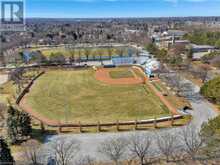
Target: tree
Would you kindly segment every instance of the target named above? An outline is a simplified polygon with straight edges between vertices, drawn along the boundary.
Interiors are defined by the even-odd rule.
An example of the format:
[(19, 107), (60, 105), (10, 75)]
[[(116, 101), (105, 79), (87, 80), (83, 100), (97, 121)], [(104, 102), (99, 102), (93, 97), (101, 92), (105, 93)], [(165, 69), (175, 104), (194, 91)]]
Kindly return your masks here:
[(178, 144), (178, 140), (177, 142), (178, 137), (179, 136), (175, 135), (169, 133), (165, 132), (163, 133), (157, 134), (157, 145), (159, 150), (161, 154), (165, 156), (166, 160), (166, 162), (168, 162), (172, 159), (174, 159), (176, 154), (177, 154), (178, 149), (180, 146)]
[(117, 55), (120, 55), (118, 56), (123, 57), (124, 53), (124, 49), (122, 48), (118, 48), (117, 50), (116, 48)]
[(78, 141), (74, 139), (70, 139), (61, 137), (61, 138), (56, 139), (51, 145), (50, 149), (49, 149), (53, 156), (55, 163), (55, 164), (60, 165), (71, 165), (73, 163), (73, 159), (79, 151), (80, 149), (80, 145), (79, 141)]
[[(137, 49), (136, 52), (136, 56), (139, 57), (141, 52)], [(132, 53), (128, 51), (129, 56), (132, 56)]]
[(96, 164), (95, 161), (96, 163), (95, 159), (94, 159), (91, 157), (87, 155), (83, 156), (80, 156), (80, 158), (76, 163), (76, 165), (95, 165)]
[(6, 111), (7, 113), (7, 106), (5, 104), (1, 103), (0, 104), (0, 120), (1, 118), (0, 122), (3, 121), (4, 121), (5, 117), (6, 112), (5, 114)]
[(7, 132), (8, 138), (11, 144), (14, 144), (17, 140), (18, 129), (17, 128), (17, 111), (11, 106), (10, 105), (8, 111), (7, 126)]
[(24, 137), (29, 136), (32, 130), (31, 125), (31, 120), (30, 116), (26, 113), (25, 112), (21, 112), (16, 109), (12, 106), (9, 106), (8, 112), (7, 125), (7, 134), (11, 144), (15, 144), (21, 137)]
[(149, 157), (150, 152), (151, 140), (150, 138), (143, 134), (141, 135), (137, 135), (137, 134), (135, 135), (130, 137), (129, 139), (129, 143), (128, 147), (130, 152), (131, 152), (132, 156), (133, 156), (139, 159), (141, 165), (144, 165), (145, 163), (145, 159), (148, 155)]
[(70, 50), (70, 56), (71, 54), (70, 61), (72, 63), (76, 62), (75, 61), (75, 50), (73, 49), (74, 50)]
[(86, 57), (87, 62), (89, 58), (90, 53), (91, 55), (91, 50), (89, 49), (85, 49), (85, 52), (84, 53)]
[(22, 77), (25, 71), (26, 70), (22, 67), (17, 67), (17, 65), (15, 70), (10, 72), (9, 77), (9, 79), (13, 81), (14, 83), (15, 81), (15, 83), (18, 87), (18, 92), (16, 93), (20, 93), (21, 92), (22, 82)]
[(208, 74), (208, 73), (210, 69), (211, 68), (207, 65), (203, 65), (198, 68), (198, 72), (197, 73), (199, 77), (202, 81), (204, 83), (206, 81)]
[(81, 62), (82, 50), (80, 48), (78, 51), (79, 63)]
[(0, 164), (14, 164), (14, 160), (11, 154), (11, 153), (10, 149), (5, 141), (1, 136), (0, 139)]
[(51, 53), (50, 57), (49, 58), (50, 62), (60, 64), (64, 64), (66, 62), (65, 58), (63, 54), (59, 52), (55, 53)]
[(167, 58), (167, 50), (163, 49), (156, 51), (159, 53), (156, 54), (157, 58), (159, 58), (163, 63)]
[(29, 136), (31, 134), (32, 130), (31, 124), (31, 120), (30, 116), (26, 113), (24, 112), (20, 112), (19, 117), (19, 126), (18, 124), (19, 128), (20, 126), (21, 136)]
[(152, 54), (156, 55), (158, 50), (155, 44), (151, 43), (147, 45), (146, 48), (150, 54)]
[(215, 79), (209, 81), (202, 86), (200, 92), (203, 96), (204, 96), (209, 100), (215, 103), (219, 104), (220, 102), (220, 77), (218, 77), (214, 78)]
[(41, 63), (46, 63), (47, 62), (47, 58), (43, 55), (41, 51), (40, 50), (38, 51), (32, 52), (32, 59), (30, 60), (34, 61), (39, 65), (43, 64)]
[(196, 131), (196, 127), (192, 124), (190, 125), (189, 125), (182, 129), (181, 137), (185, 147), (184, 148), (185, 152), (193, 159), (191, 160), (195, 160), (196, 156), (201, 148), (203, 144), (203, 139), (200, 137), (199, 132)]
[(220, 48), (220, 39), (218, 39), (215, 43), (215, 47)]
[(102, 57), (104, 54), (104, 53), (103, 49), (98, 49), (97, 52), (98, 57), (99, 55), (99, 59), (102, 63)]
[(119, 161), (124, 157), (127, 149), (127, 143), (125, 139), (121, 137), (119, 138), (114, 138), (108, 139), (101, 143), (101, 144), (98, 149), (98, 153), (99, 152), (104, 155), (111, 160), (117, 165), (119, 165)]
[(189, 47), (187, 53), (187, 58), (191, 60), (192, 60), (193, 56), (193, 51), (192, 47)]
[(113, 54), (113, 48), (108, 48), (107, 51), (108, 49), (108, 54), (110, 60)]
[(220, 116), (218, 116), (215, 118), (210, 120), (206, 123), (203, 124), (200, 133), (201, 137), (203, 140), (205, 144), (203, 148), (202, 149), (203, 152), (207, 158), (218, 158), (220, 155), (220, 138), (219, 134), (220, 126)]

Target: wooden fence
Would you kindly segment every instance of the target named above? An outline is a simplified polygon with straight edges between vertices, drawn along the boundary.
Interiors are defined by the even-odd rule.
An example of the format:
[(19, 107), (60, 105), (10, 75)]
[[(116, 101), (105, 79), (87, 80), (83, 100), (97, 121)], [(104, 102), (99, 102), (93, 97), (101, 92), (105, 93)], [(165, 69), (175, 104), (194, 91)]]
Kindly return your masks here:
[(45, 73), (43, 70), (42, 72), (41, 72), (31, 80), (31, 81), (23, 90), (16, 100), (16, 104), (19, 104), (22, 99), (25, 95), (25, 94), (29, 92), (29, 90), (33, 84), (35, 80), (39, 78), (39, 77)]
[(180, 119), (183, 119), (184, 116), (182, 115), (172, 115), (174, 116), (170, 116), (158, 118), (145, 120), (141, 120), (127, 121), (119, 121), (106, 123), (96, 122), (98, 123), (84, 124), (80, 123), (76, 124), (66, 124), (52, 125), (50, 126), (60, 127), (64, 127), (62, 128), (69, 127), (94, 127), (98, 125), (102, 126), (106, 126), (107, 127), (119, 125), (122, 126), (133, 125), (137, 124), (139, 125), (150, 124), (154, 124), (155, 122), (158, 123), (169, 121)]

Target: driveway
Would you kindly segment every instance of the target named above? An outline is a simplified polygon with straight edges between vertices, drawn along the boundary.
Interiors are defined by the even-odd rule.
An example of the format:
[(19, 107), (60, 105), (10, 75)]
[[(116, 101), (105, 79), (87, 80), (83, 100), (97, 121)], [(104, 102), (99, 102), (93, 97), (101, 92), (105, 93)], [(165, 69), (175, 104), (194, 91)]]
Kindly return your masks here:
[[(49, 156), (51, 154), (47, 152), (47, 150), (52, 142), (59, 138), (76, 139), (80, 141), (81, 143), (81, 149), (78, 155), (88, 155), (96, 160), (103, 161), (107, 159), (101, 155), (101, 154), (97, 152), (100, 143), (107, 139), (111, 138), (120, 137), (128, 137), (134, 134), (145, 134), (148, 136), (152, 136), (152, 143), (155, 145), (152, 145), (152, 149), (156, 151), (157, 153), (157, 146), (154, 144), (156, 143), (155, 136), (156, 136), (155, 131), (138, 131), (136, 132), (130, 132), (114, 133), (110, 133), (80, 134), (58, 135), (52, 136), (48, 136), (43, 147), (43, 150), (46, 151)], [(217, 112), (213, 109), (212, 105), (205, 100), (199, 93), (199, 87), (195, 85), (190, 82), (192, 85), (192, 90), (193, 95), (189, 96), (188, 99), (191, 103), (193, 108), (192, 114), (193, 118), (191, 123), (189, 123), (194, 125), (196, 129), (195, 131), (199, 131), (203, 123), (217, 116)], [(180, 127), (178, 128), (174, 128), (157, 130), (156, 133), (161, 134), (159, 133), (167, 132), (178, 135), (182, 129), (184, 127)], [(189, 81), (187, 80), (182, 80), (185, 81)]]

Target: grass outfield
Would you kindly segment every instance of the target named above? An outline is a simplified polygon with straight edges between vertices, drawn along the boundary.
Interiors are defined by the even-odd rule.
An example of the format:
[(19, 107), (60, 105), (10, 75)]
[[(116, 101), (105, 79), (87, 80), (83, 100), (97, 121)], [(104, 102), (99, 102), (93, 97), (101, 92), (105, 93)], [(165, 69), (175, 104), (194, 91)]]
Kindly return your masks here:
[(154, 95), (147, 86), (142, 84), (138, 85), (110, 85), (104, 84), (96, 80), (94, 74), (96, 73), (92, 70), (64, 71), (58, 70), (56, 71), (49, 71), (37, 80), (27, 96), (27, 102), (34, 110), (51, 119), (59, 120), (63, 122), (67, 121), (72, 122), (76, 122), (80, 121), (84, 123), (88, 123), (100, 121), (103, 122), (109, 122), (119, 120), (124, 120), (147, 119), (156, 116), (158, 117), (170, 114), (168, 110), (160, 101), (159, 98)]

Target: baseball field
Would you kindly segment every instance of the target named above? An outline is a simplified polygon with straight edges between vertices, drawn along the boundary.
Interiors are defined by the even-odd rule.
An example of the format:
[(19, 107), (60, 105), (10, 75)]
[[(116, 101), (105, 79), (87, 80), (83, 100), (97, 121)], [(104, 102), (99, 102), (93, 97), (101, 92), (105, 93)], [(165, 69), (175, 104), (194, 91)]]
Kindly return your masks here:
[(165, 116), (169, 116), (169, 110), (161, 101), (150, 88), (148, 85), (144, 84), (141, 76), (137, 74), (137, 70), (135, 70), (130, 67), (124, 67), (120, 68), (100, 69), (96, 71), (92, 69), (74, 70), (69, 71), (59, 70), (52, 70), (48, 71), (35, 82), (30, 91), (25, 97), (25, 103), (35, 112), (49, 119), (58, 121), (75, 123), (79, 122), (86, 123), (93, 123), (98, 121), (103, 122), (114, 122), (117, 120), (124, 121), (149, 119), (150, 118)]

